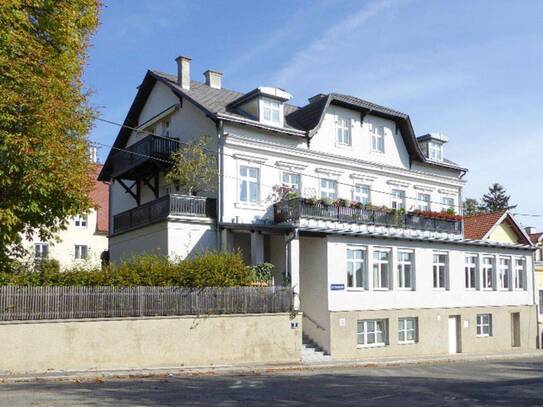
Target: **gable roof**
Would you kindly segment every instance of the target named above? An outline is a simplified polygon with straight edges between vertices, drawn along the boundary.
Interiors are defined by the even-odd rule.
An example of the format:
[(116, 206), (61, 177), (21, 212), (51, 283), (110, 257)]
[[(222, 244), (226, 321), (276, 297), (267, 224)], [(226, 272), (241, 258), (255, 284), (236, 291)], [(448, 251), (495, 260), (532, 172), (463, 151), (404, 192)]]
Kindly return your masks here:
[[(169, 87), (172, 91), (181, 101), (185, 98), (199, 108), (211, 119), (215, 121), (222, 120), (246, 124), (274, 132), (310, 138), (317, 132), (322, 123), (327, 108), (332, 104), (341, 106), (360, 111), (362, 115), (369, 114), (375, 115), (395, 121), (400, 130), (411, 159), (428, 165), (442, 167), (467, 172), (467, 169), (461, 167), (449, 160), (438, 162), (428, 160), (421, 151), (408, 115), (386, 107), (352, 96), (335, 93), (313, 97), (307, 105), (300, 107), (285, 103), (284, 108), (285, 119), (283, 128), (263, 124), (238, 110), (235, 102), (244, 99), (247, 94), (224, 88), (218, 89), (210, 87), (204, 83), (192, 80), (190, 89), (184, 89), (177, 82), (177, 76), (154, 70), (148, 70), (140, 86), (123, 124), (114, 143), (112, 151), (116, 149), (125, 147), (131, 132), (130, 127), (137, 127), (139, 116), (154, 85), (158, 81)], [(99, 176), (99, 180), (109, 180), (111, 151)]]
[(93, 168), (90, 169), (89, 174), (94, 183), (93, 189), (90, 194), (90, 198), (96, 209), (97, 213), (96, 233), (108, 233), (109, 213), (109, 184), (98, 180), (98, 176), (102, 169), (102, 165), (93, 165)]
[(533, 244), (535, 245), (543, 241), (543, 232), (538, 232), (540, 233), (529, 234), (530, 239)]
[(528, 245), (532, 245), (531, 241), (523, 229), (507, 210), (495, 211), (497, 212), (485, 213), (464, 217), (464, 238), (472, 240), (486, 240), (495, 228), (500, 224), (505, 223), (512, 227), (519, 239), (519, 242)]

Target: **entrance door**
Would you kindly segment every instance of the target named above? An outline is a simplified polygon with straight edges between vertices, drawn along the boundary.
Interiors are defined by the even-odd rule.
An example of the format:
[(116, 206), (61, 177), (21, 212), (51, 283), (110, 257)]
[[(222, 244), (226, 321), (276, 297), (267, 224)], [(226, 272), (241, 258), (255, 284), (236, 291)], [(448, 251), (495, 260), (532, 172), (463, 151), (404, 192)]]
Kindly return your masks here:
[(521, 345), (520, 330), (520, 313), (516, 312), (511, 314), (511, 325), (512, 343), (512, 347), (520, 347)]
[(449, 347), (449, 354), (455, 354), (460, 352), (460, 345), (459, 324), (460, 326), (459, 316), (449, 316), (448, 325)]

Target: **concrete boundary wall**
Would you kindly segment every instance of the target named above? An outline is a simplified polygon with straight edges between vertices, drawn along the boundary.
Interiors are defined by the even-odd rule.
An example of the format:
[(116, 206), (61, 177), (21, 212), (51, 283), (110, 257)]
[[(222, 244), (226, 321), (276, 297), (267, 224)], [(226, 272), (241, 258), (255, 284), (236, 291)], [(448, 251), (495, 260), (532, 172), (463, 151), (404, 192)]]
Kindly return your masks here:
[[(18, 322), (0, 323), (0, 372), (11, 373), (43, 372), (47, 371), (92, 370), (204, 366), (232, 364), (275, 363), (299, 363), (302, 339), (301, 314), (292, 319), (289, 313), (266, 314), (160, 317), (87, 320)], [(292, 322), (298, 322), (297, 327), (292, 327)]]

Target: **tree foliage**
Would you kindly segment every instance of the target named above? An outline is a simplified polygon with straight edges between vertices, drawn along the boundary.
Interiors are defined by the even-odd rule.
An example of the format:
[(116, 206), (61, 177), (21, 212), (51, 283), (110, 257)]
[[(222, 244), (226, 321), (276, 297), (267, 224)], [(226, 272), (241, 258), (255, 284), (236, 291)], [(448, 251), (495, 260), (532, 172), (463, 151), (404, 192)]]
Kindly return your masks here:
[(173, 167), (166, 173), (166, 179), (190, 195), (198, 195), (205, 191), (209, 192), (213, 190), (216, 182), (217, 171), (216, 156), (208, 151), (209, 140), (209, 136), (202, 136), (180, 146), (178, 150), (172, 154), (171, 159), (174, 163)]
[(489, 188), (488, 193), (484, 194), (482, 198), (482, 205), (486, 212), (493, 212), (505, 209), (510, 209), (516, 207), (516, 205), (509, 205), (510, 196), (506, 194), (506, 190), (503, 186), (498, 183), (493, 183)]
[(483, 212), (483, 210), (477, 200), (473, 198), (468, 198), (464, 201), (463, 208), (463, 212), (464, 216), (471, 216), (479, 214)]
[(0, 4), (0, 232), (0, 257), (6, 256), (11, 249), (20, 247), (21, 234), (38, 235), (43, 239), (48, 239), (65, 226), (67, 218), (85, 210), (90, 206), (88, 194), (92, 185), (88, 175), (88, 143), (87, 138), (94, 114), (88, 103), (88, 95), (84, 90), (81, 78), (90, 37), (97, 27), (100, 0), (2, 0)]

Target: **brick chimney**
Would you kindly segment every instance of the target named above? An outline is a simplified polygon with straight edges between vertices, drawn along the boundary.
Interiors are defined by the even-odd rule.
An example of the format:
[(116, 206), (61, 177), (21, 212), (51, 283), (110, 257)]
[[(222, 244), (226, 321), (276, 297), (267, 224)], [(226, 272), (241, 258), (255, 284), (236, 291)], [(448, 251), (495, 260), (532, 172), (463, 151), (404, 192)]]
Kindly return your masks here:
[(178, 56), (176, 59), (178, 70), (177, 82), (179, 86), (186, 90), (190, 90), (190, 66), (191, 58), (184, 56)]
[(222, 78), (223, 74), (220, 72), (212, 70), (208, 70), (204, 72), (205, 80), (206, 85), (216, 89), (221, 89), (222, 85)]

